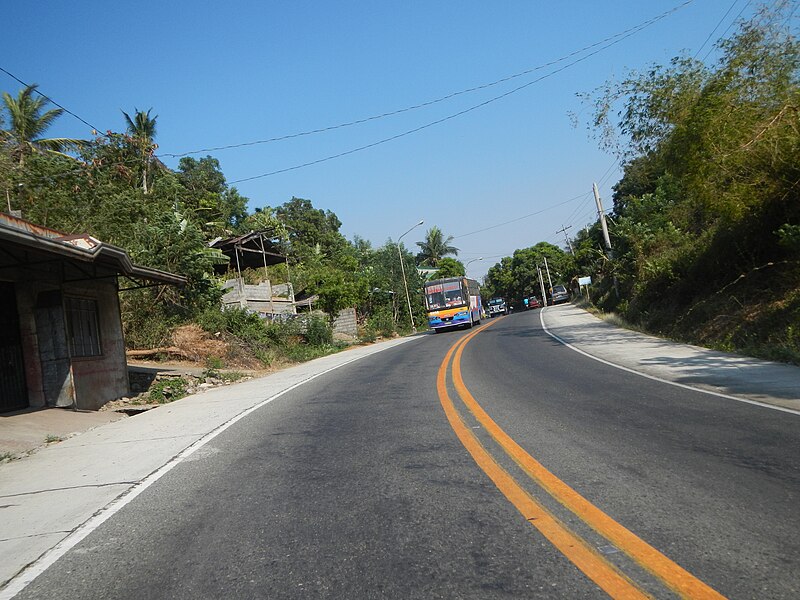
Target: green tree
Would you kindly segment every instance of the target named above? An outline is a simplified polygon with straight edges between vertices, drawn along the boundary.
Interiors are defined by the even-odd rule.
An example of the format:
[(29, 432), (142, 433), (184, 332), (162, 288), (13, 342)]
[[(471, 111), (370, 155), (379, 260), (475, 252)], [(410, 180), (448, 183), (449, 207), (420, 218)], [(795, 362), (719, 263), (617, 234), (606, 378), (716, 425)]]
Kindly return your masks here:
[(632, 73), (619, 84), (607, 84), (598, 92), (594, 122), (604, 145), (610, 130), (618, 132), (614, 146), (625, 161), (623, 179), (615, 186), (614, 213), (609, 226), (615, 255), (602, 266), (605, 275), (614, 275), (619, 283), (619, 300), (607, 284), (598, 302), (606, 309), (616, 308), (644, 326), (678, 338), (704, 343), (704, 335), (729, 349), (752, 345), (754, 340), (773, 340), (767, 347), (792, 346), (792, 327), (800, 323), (800, 266), (794, 253), (791, 232), (800, 226), (800, 111), (800, 43), (785, 26), (791, 15), (790, 3), (779, 3), (741, 24), (734, 34), (718, 43), (721, 58), (711, 66), (683, 57), (640, 73)]
[(457, 260), (449, 257), (443, 257), (438, 263), (438, 269), (431, 278), (436, 279), (461, 276), (466, 275), (464, 264)]
[(275, 238), (284, 241), (288, 239), (288, 231), (283, 222), (279, 220), (275, 214), (275, 209), (269, 206), (256, 208), (254, 212), (248, 215), (239, 222), (239, 233), (246, 233), (252, 231), (267, 231)]
[(437, 267), (442, 258), (448, 255), (453, 255), (457, 256), (459, 249), (451, 245), (454, 236), (449, 236), (445, 237), (443, 233), (437, 226), (433, 226), (425, 233), (425, 240), (421, 242), (417, 242), (417, 246), (421, 249), (417, 256), (417, 260), (418, 264), (425, 265), (432, 267)]
[(288, 232), (288, 255), (292, 262), (300, 262), (318, 257), (324, 260), (336, 260), (351, 253), (351, 247), (347, 240), (340, 232), (341, 222), (333, 212), (314, 208), (310, 200), (293, 197), (291, 200), (277, 207), (276, 216), (284, 225)]
[(398, 253), (398, 245), (391, 240), (374, 250), (367, 241), (356, 238), (353, 243), (354, 252), (357, 259), (357, 268), (366, 283), (365, 292), (358, 304), (358, 314), (371, 330), (381, 335), (387, 335), (395, 331), (399, 326), (406, 329), (411, 327), (405, 294), (405, 288), (400, 261), (403, 260), (411, 305), (416, 326), (424, 322), (425, 314), (422, 298), (423, 279), (417, 271), (413, 255), (401, 244)]
[(540, 242), (530, 248), (516, 249), (511, 257), (505, 257), (488, 270), (485, 282), (487, 297), (500, 296), (512, 301), (531, 295), (540, 295), (541, 286), (538, 275), (537, 265), (542, 267), (543, 284), (546, 290), (549, 286), (544, 266), (544, 261), (546, 257), (553, 284), (568, 284), (575, 271), (575, 265), (573, 257), (554, 245), (546, 242)]
[(33, 84), (22, 89), (15, 98), (6, 92), (3, 93), (3, 100), (9, 119), (9, 129), (2, 131), (2, 144), (8, 147), (11, 155), (19, 165), (23, 166), (26, 158), (34, 153), (47, 153), (68, 156), (63, 152), (79, 149), (85, 143), (81, 140), (69, 138), (47, 138), (41, 137), (64, 111), (60, 108), (45, 110), (48, 101), (37, 92), (37, 85)]
[(186, 209), (192, 211), (195, 220), (208, 237), (226, 236), (238, 230), (241, 223), (247, 215), (247, 198), (240, 195), (237, 189), (228, 187), (225, 177), (221, 170), (219, 161), (210, 156), (198, 160), (191, 157), (184, 157), (180, 159), (177, 173), (178, 179), (187, 192), (183, 197), (183, 203)]
[(154, 155), (157, 145), (154, 140), (157, 132), (157, 116), (150, 117), (151, 109), (146, 112), (135, 109), (133, 118), (126, 111), (122, 111), (125, 119), (127, 134), (131, 137), (132, 146), (140, 162), (141, 168), (141, 183), (142, 189), (147, 195), (151, 168), (152, 164), (160, 165)]

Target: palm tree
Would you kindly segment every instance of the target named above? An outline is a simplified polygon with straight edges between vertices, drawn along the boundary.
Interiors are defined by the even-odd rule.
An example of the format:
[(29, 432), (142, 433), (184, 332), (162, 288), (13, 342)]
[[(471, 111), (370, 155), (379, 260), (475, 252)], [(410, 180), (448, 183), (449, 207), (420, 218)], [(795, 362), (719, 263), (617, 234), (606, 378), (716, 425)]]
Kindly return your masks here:
[(158, 115), (151, 117), (152, 108), (146, 112), (136, 109), (133, 118), (126, 112), (122, 111), (126, 121), (127, 127), (127, 132), (133, 140), (133, 144), (142, 161), (142, 189), (146, 195), (148, 192), (148, 188), (149, 168), (153, 158), (155, 150), (158, 146), (153, 142), (156, 134), (156, 121)]
[(436, 267), (442, 258), (448, 255), (452, 255), (457, 256), (459, 249), (449, 244), (453, 241), (453, 236), (449, 236), (445, 239), (443, 232), (437, 226), (433, 226), (427, 231), (423, 242), (416, 242), (421, 249), (417, 256), (417, 260), (419, 264), (426, 264), (432, 267)]
[(63, 151), (80, 149), (86, 142), (69, 138), (44, 138), (40, 137), (65, 110), (56, 108), (42, 112), (48, 101), (36, 91), (38, 84), (32, 84), (21, 90), (16, 99), (4, 91), (3, 100), (10, 120), (9, 129), (0, 132), (2, 143), (10, 147), (12, 157), (19, 162), (20, 166), (24, 165), (25, 157), (36, 152), (56, 154), (66, 156)]

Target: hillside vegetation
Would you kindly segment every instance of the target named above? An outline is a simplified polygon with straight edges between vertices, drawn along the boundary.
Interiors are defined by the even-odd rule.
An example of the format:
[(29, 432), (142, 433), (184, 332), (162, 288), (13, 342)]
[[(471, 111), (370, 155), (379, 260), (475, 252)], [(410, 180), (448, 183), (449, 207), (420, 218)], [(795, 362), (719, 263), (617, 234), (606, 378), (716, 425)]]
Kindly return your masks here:
[(596, 225), (576, 238), (577, 274), (595, 273), (601, 277), (598, 305), (659, 334), (727, 350), (737, 350), (768, 358), (800, 362), (800, 88), (798, 82), (800, 47), (787, 28), (791, 15), (788, 6), (781, 12), (762, 12), (756, 19), (742, 24), (735, 36), (720, 42), (721, 58), (713, 68), (685, 56), (608, 84), (593, 94), (595, 131), (603, 146), (617, 152), (624, 165), (624, 177), (614, 186), (613, 211), (608, 221), (614, 254), (600, 252), (602, 236)]

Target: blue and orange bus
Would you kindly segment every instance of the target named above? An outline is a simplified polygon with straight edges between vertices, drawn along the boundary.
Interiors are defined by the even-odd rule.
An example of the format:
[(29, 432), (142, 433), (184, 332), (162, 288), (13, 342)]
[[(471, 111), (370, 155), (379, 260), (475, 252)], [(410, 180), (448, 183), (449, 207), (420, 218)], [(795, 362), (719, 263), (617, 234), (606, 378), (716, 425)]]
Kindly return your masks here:
[(463, 326), (470, 328), (474, 324), (480, 323), (482, 309), (479, 285), (477, 281), (462, 276), (435, 280), (426, 282), (424, 286), (426, 308), (428, 316), (429, 327), (437, 332), (445, 328)]

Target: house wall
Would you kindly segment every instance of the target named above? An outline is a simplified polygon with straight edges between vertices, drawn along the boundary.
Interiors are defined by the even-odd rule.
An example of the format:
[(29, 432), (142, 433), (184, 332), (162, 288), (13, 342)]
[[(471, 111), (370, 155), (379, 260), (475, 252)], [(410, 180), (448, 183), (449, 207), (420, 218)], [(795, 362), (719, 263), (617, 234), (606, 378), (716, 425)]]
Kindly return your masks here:
[[(75, 406), (79, 409), (96, 410), (109, 401), (129, 394), (124, 342), (116, 282), (99, 280), (80, 284), (65, 284), (61, 286), (41, 281), (16, 283), (16, 290), (29, 403), (30, 407), (61, 406)], [(96, 300), (98, 309), (98, 323), (102, 354), (95, 357), (69, 357), (66, 370), (52, 356), (59, 346), (51, 337), (59, 330), (48, 319), (42, 318), (40, 307), (37, 321), (37, 307), (42, 293), (60, 290), (65, 295)], [(67, 319), (62, 305), (60, 313), (62, 319)]]
[(77, 409), (96, 410), (111, 400), (129, 395), (129, 386), (123, 333), (118, 294), (115, 283), (101, 282), (95, 282), (86, 286), (65, 285), (64, 294), (97, 300), (98, 310), (98, 322), (102, 354), (95, 357), (72, 357), (72, 369), (75, 386)]
[[(15, 285), (20, 323), (20, 329), (25, 368), (25, 373), (28, 395), (29, 407), (40, 408), (47, 405), (45, 395), (44, 385), (45, 381), (40, 354), (35, 313), (35, 307), (39, 293), (59, 289), (57, 285), (40, 282), (17, 282)], [(71, 383), (71, 373), (70, 381), (61, 383)]]

